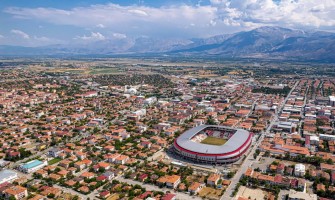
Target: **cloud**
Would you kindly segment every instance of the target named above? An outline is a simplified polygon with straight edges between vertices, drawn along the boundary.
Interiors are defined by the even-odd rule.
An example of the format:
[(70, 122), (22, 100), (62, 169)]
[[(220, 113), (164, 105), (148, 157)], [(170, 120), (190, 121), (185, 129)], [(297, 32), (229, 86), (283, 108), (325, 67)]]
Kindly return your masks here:
[(0, 39), (3, 38), (4, 38), (4, 36), (0, 34)]
[(68, 25), (81, 28), (92, 31), (91, 35), (77, 36), (76, 39), (89, 40), (102, 40), (106, 37), (94, 29), (103, 28), (105, 32), (120, 33), (130, 36), (178, 37), (182, 38), (203, 37), (246, 30), (262, 26), (281, 26), (291, 28), (314, 29), (325, 30), (334, 29), (335, 23), (335, 0), (329, 0), (308, 1), (300, 0), (210, 0), (210, 4), (202, 5), (201, 2), (196, 5), (189, 5), (181, 4), (157, 7), (138, 5), (121, 6), (114, 3), (93, 5), (85, 7), (77, 7), (69, 9), (41, 8), (29, 8), (9, 7), (3, 11), (18, 19), (25, 20), (34, 20), (57, 25)]
[(138, 10), (134, 9), (135, 10), (128, 10), (129, 13), (131, 13), (142, 16), (148, 16), (147, 12), (146, 12), (142, 10)]
[(94, 41), (105, 40), (106, 38), (105, 36), (98, 32), (91, 32), (91, 35), (87, 36), (86, 35), (82, 36), (77, 36), (73, 39), (78, 39), (88, 41)]
[(97, 24), (96, 27), (101, 28), (105, 28), (105, 25), (101, 24)]
[[(68, 25), (88, 29), (92, 29), (92, 27), (101, 28), (101, 24), (112, 32), (120, 32), (130, 36), (138, 35), (159, 36), (165, 37), (166, 36), (181, 36), (185, 37), (209, 34), (211, 30), (208, 30), (211, 19), (215, 18), (216, 8), (211, 6), (190, 6), (186, 5), (159, 7), (139, 6), (135, 5), (127, 6), (122, 6), (115, 4), (104, 4), (102, 5), (94, 5), (86, 7), (78, 7), (70, 9), (38, 8), (25, 8), (13, 7), (7, 8), (3, 11), (12, 15), (13, 17), (26, 20), (36, 20), (58, 25)], [(184, 29), (190, 24), (198, 24), (192, 29)]]
[(44, 42), (48, 42), (53, 41), (49, 38), (44, 36), (39, 37), (37, 36), (32, 37), (35, 38), (33, 39), (39, 41)]
[(15, 34), (25, 39), (30, 39), (30, 36), (26, 33), (20, 30), (13, 29), (12, 31), (11, 29), (11, 33)]
[(114, 38), (121, 39), (127, 38), (128, 37), (124, 34), (120, 33), (113, 33), (112, 35)]
[(42, 46), (59, 44), (63, 44), (67, 43), (66, 41), (55, 38), (51, 38), (46, 36), (40, 36), (29, 34), (19, 30), (14, 29), (9, 32), (13, 34), (11, 34), (4, 36), (0, 35), (0, 40), (2, 37), (7, 39), (2, 39), (0, 44), (3, 45), (12, 45), (32, 47)]
[(217, 6), (218, 10), (216, 21), (222, 21), (227, 24), (247, 26), (252, 26), (275, 25), (296, 28), (318, 28), (335, 26), (335, 1), (331, 0), (308, 1), (298, 0), (282, 0), (278, 1), (268, 0), (211, 0), (213, 6)]

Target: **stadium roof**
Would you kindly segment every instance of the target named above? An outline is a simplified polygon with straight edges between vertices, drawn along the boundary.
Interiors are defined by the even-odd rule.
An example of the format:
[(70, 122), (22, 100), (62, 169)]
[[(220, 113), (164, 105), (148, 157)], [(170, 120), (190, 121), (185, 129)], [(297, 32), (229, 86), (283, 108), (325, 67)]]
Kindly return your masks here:
[[(176, 139), (176, 143), (180, 146), (187, 150), (200, 153), (209, 154), (220, 154), (229, 153), (238, 149), (248, 140), (250, 134), (248, 131), (241, 129), (236, 129), (229, 127), (214, 125), (201, 125), (188, 130), (182, 134)], [(204, 144), (191, 141), (191, 139), (193, 136), (206, 128), (210, 128), (208, 127), (212, 127), (223, 128), (229, 130), (234, 130), (236, 131), (234, 135), (224, 144), (220, 146), (214, 145)]]

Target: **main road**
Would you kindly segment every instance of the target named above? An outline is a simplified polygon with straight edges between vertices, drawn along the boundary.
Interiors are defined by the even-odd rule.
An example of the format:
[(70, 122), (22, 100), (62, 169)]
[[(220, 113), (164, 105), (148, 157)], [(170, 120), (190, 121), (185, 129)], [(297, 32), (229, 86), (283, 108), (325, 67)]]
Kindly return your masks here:
[(280, 114), (284, 107), (291, 94), (295, 89), (299, 82), (300, 81), (297, 81), (290, 91), (289, 93), (279, 108), (277, 113), (275, 113), (275, 115), (270, 122), (270, 123), (265, 132), (261, 134), (258, 140), (255, 144), (253, 144), (252, 148), (242, 164), (239, 169), (231, 180), (231, 183), (227, 188), (224, 194), (222, 195), (221, 200), (228, 200), (233, 198), (232, 195), (233, 192), (243, 173), (252, 165), (255, 160), (252, 157), (256, 150), (260, 144), (264, 137), (264, 136), (268, 134), (272, 128), (272, 127), (277, 120), (278, 118), (278, 114)]

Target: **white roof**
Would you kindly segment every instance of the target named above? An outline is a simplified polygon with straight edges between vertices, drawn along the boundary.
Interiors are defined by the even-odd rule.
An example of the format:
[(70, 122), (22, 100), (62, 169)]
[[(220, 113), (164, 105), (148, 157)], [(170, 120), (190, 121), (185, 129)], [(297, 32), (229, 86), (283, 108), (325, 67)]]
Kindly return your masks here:
[(5, 182), (2, 180), (8, 179), (8, 178), (13, 176), (17, 176), (17, 173), (15, 171), (6, 169), (1, 171), (0, 172), (0, 183), (1, 183)]
[(0, 159), (0, 165), (4, 165), (5, 164), (9, 162), (2, 159)]
[(335, 135), (321, 134), (318, 135), (321, 137), (326, 137), (331, 138), (335, 138)]
[(319, 141), (319, 137), (315, 135), (311, 135), (310, 138), (310, 140), (314, 140)]
[(296, 164), (295, 167), (295, 171), (305, 171), (305, 165), (298, 163), (300, 164)]
[[(229, 127), (214, 125), (201, 125), (188, 130), (179, 136), (176, 140), (177, 144), (187, 150), (200, 153), (215, 154), (219, 154), (228, 153), (236, 150), (240, 147), (247, 141), (250, 134), (248, 131), (241, 129), (236, 129)], [(220, 146), (215, 145), (211, 145), (194, 142), (190, 140), (193, 136), (206, 128), (210, 128), (208, 127), (214, 127), (223, 128), (229, 130), (234, 130), (236, 131), (234, 135), (224, 144)]]

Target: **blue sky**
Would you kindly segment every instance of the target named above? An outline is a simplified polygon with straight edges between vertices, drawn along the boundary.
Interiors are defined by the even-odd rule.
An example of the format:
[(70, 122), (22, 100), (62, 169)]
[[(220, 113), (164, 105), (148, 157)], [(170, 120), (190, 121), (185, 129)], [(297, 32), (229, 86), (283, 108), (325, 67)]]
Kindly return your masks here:
[(0, 9), (0, 45), (40, 46), (58, 44), (85, 44), (98, 41), (109, 40), (122, 40), (145, 37), (172, 39), (183, 39), (201, 37), (208, 37), (216, 35), (248, 30), (262, 26), (279, 26), (296, 29), (313, 30), (335, 31), (335, 0), (329, 0), (222, 0), (115, 0), (92, 0), (88, 1), (66, 0), (1, 0)]

